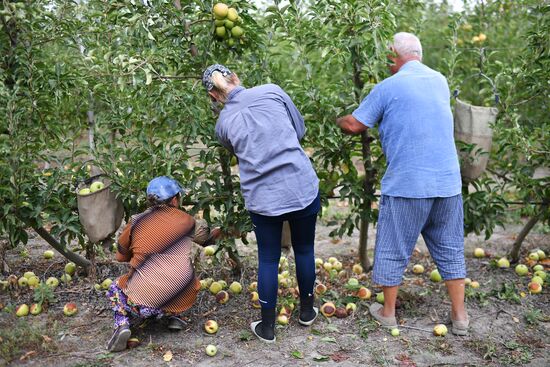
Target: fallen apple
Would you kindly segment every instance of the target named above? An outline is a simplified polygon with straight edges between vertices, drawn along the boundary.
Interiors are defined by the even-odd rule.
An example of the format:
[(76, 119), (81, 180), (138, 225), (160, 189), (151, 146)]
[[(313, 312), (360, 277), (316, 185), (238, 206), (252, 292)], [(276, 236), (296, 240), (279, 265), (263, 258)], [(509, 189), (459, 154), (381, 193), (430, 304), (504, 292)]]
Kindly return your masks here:
[(531, 282), (528, 284), (529, 292), (533, 294), (537, 294), (542, 292), (542, 285), (539, 283), (535, 282)]
[(354, 287), (359, 286), (359, 282), (357, 278), (352, 278), (348, 279), (347, 285), (351, 287)]
[(76, 304), (74, 302), (70, 302), (64, 305), (63, 312), (66, 316), (72, 316), (77, 313), (78, 309)]
[(109, 288), (113, 282), (113, 280), (109, 278), (108, 278), (102, 281), (101, 285), (104, 290), (110, 289)]
[(371, 298), (372, 293), (371, 292), (368, 288), (364, 287), (361, 287), (357, 292), (357, 297), (363, 300), (367, 300)]
[(465, 278), (464, 280), (465, 286), (467, 286), (471, 285), (472, 281), (470, 278)]
[[(546, 272), (542, 270), (539, 270), (535, 272), (534, 275), (539, 277), (544, 281), (546, 281), (547, 275), (547, 273)], [(29, 286), (30, 284), (30, 279), (29, 281)]]
[(61, 281), (66, 284), (70, 283), (72, 280), (72, 279), (71, 275), (67, 274), (63, 274), (60, 278)]
[(480, 283), (477, 281), (472, 281), (470, 285), (470, 287), (476, 289), (480, 287)]
[(533, 267), (533, 271), (540, 271), (544, 270), (544, 266), (540, 264), (538, 264)]
[(522, 276), (524, 276), (529, 273), (528, 272), (529, 270), (527, 266), (523, 264), (519, 264), (515, 267), (515, 271), (517, 275)]
[(335, 257), (329, 257), (328, 260), (329, 263), (333, 265), (337, 262), (338, 262), (338, 259)]
[(96, 283), (94, 284), (94, 288), (96, 291), (100, 291), (102, 288), (100, 284)]
[(211, 345), (207, 345), (207, 347), (205, 349), (206, 354), (211, 357), (215, 356), (217, 353), (217, 347), (213, 345), (209, 344)]
[(29, 308), (27, 304), (23, 304), (16, 307), (16, 315), (19, 317), (27, 316), (29, 313)]
[(529, 254), (529, 259), (536, 261), (538, 261), (539, 260), (539, 256), (537, 252), (533, 252)]
[(204, 326), (205, 331), (209, 334), (213, 334), (217, 332), (218, 330), (218, 324), (216, 321), (212, 320), (207, 320)]
[(326, 262), (323, 264), (323, 268), (328, 272), (330, 272), (332, 270), (333, 266), (330, 262)]
[(335, 314), (336, 310), (334, 303), (330, 302), (326, 302), (328, 303), (324, 303), (321, 307), (321, 313), (326, 317), (331, 317)]
[(240, 294), (242, 291), (242, 286), (239, 282), (235, 281), (234, 282), (233, 281), (229, 287), (229, 290), (234, 294)]
[(17, 282), (20, 287), (24, 287), (28, 286), (28, 280), (27, 278), (23, 276), (24, 277), (20, 277)]
[(28, 271), (24, 273), (23, 277), (27, 278), (28, 279), (33, 276), (35, 276), (35, 273), (31, 271)]
[(46, 259), (52, 259), (54, 256), (54, 251), (50, 250), (46, 250), (45, 252), (44, 250), (43, 257)]
[(103, 189), (105, 186), (103, 182), (99, 181), (94, 181), (90, 186), (90, 192), (93, 193)]
[(327, 291), (327, 287), (323, 284), (321, 283), (317, 285), (316, 284), (315, 291), (318, 295), (322, 295)]
[(442, 278), (438, 270), (439, 269), (434, 269), (430, 274), (430, 280), (432, 280), (434, 282), (439, 282), (443, 279)]
[(448, 331), (446, 326), (442, 324), (439, 324), (435, 326), (433, 330), (433, 334), (436, 336), (444, 336), (447, 334), (447, 330)]
[(249, 285), (248, 290), (252, 292), (257, 290), (257, 282), (253, 282)]
[(46, 283), (50, 288), (55, 289), (59, 284), (59, 280), (57, 278), (53, 277), (49, 277), (46, 281)]
[(322, 266), (324, 262), (321, 258), (316, 258), (315, 261), (315, 266), (318, 267)]
[(501, 268), (508, 268), (510, 267), (510, 263), (508, 259), (505, 257), (501, 257), (497, 262), (498, 267)]
[(483, 248), (475, 248), (474, 251), (474, 257), (478, 258), (482, 258), (485, 257), (485, 252)]
[(209, 289), (211, 293), (215, 295), (217, 294), (223, 289), (220, 283), (216, 281), (215, 281), (210, 285)]
[(546, 255), (544, 251), (539, 249), (538, 251), (537, 249), (537, 255), (538, 253), (539, 260), (543, 260), (546, 259)]
[(256, 291), (252, 291), (254, 292), (251, 292), (251, 301), (254, 302), (259, 300), (259, 295)]
[(376, 297), (376, 301), (381, 304), (384, 304), (385, 301), (384, 294), (383, 292), (378, 292), (380, 293), (377, 293)]
[(280, 325), (288, 325), (289, 321), (289, 320), (286, 314), (279, 314), (277, 318), (277, 323)]
[(76, 265), (74, 262), (70, 262), (66, 264), (64, 268), (65, 272), (66, 273), (72, 276), (73, 275), (75, 274), (76, 270)]
[(417, 274), (421, 274), (424, 273), (425, 269), (424, 269), (423, 265), (419, 264), (417, 264), (413, 266), (413, 273)]
[(341, 271), (343, 267), (343, 264), (341, 262), (337, 261), (336, 262), (331, 265), (333, 265), (333, 269), (336, 269), (337, 271)]
[(360, 264), (356, 264), (354, 265), (353, 265), (352, 269), (353, 273), (354, 273), (358, 275), (363, 273), (363, 268)]
[(228, 292), (222, 290), (216, 294), (216, 301), (221, 304), (226, 304), (229, 300), (229, 296)]
[(140, 343), (138, 338), (132, 337), (134, 338), (130, 338), (127, 342), (127, 348), (130, 349), (136, 348), (139, 344)]
[(260, 304), (259, 300), (256, 300), (252, 302), (253, 309), (254, 308), (259, 309), (261, 308), (261, 304)]
[(338, 318), (344, 318), (348, 317), (348, 315), (347, 310), (343, 307), (337, 307), (335, 311), (335, 316)]
[(215, 248), (212, 246), (208, 246), (204, 247), (204, 254), (207, 256), (213, 256), (215, 252)]
[(399, 336), (400, 334), (400, 332), (398, 328), (395, 328), (391, 329), (391, 335), (395, 337)]
[(357, 307), (355, 303), (348, 303), (346, 306), (346, 312), (347, 310), (348, 314), (350, 314), (356, 311)]
[(540, 276), (536, 276), (536, 275), (532, 277), (531, 282), (540, 283), (538, 284), (542, 285), (544, 284), (544, 280)]
[(42, 311), (42, 309), (41, 304), (35, 303), (30, 306), (30, 313), (33, 315), (37, 315), (41, 313)]
[(227, 287), (227, 282), (224, 280), (218, 280), (217, 282), (219, 283), (222, 288), (222, 289), (226, 289)]
[(37, 287), (40, 283), (40, 279), (36, 276), (34, 275), (29, 278), (28, 279), (28, 286), (32, 288)]

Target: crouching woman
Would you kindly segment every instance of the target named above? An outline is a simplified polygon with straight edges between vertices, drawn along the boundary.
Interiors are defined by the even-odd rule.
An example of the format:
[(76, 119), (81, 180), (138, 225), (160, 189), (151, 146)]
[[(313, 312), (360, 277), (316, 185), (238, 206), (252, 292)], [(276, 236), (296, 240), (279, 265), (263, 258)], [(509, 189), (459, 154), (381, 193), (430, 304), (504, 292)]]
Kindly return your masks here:
[(120, 277), (111, 286), (107, 294), (113, 305), (115, 330), (106, 348), (111, 352), (124, 350), (131, 335), (130, 327), (147, 318), (168, 318), (168, 329), (177, 330), (183, 328), (183, 321), (177, 316), (190, 308), (196, 300), (196, 296), (200, 288), (200, 284), (195, 274), (191, 258), (192, 241), (204, 246), (215, 240), (219, 235), (219, 229), (210, 230), (204, 221), (195, 219), (179, 208), (182, 189), (178, 182), (166, 176), (160, 176), (149, 182), (147, 189), (147, 197), (149, 208), (145, 211), (132, 217), (118, 239), (117, 261), (129, 263), (130, 268), (128, 272)]

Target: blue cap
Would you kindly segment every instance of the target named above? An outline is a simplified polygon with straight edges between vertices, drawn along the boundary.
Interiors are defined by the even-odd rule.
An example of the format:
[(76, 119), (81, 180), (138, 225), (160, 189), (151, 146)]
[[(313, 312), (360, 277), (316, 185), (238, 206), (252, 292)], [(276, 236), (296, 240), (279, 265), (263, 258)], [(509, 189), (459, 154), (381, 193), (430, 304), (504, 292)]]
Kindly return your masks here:
[(154, 195), (159, 200), (166, 200), (171, 198), (180, 193), (183, 193), (184, 191), (180, 184), (175, 180), (166, 176), (162, 176), (152, 179), (149, 183), (147, 189), (147, 195)]

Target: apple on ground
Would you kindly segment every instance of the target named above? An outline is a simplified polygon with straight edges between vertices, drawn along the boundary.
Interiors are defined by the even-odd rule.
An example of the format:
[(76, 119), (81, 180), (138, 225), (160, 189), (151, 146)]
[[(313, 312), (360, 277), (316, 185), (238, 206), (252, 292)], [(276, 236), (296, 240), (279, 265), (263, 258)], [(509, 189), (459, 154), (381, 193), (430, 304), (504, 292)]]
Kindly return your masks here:
[(542, 285), (539, 283), (534, 282), (530, 282), (528, 286), (529, 290), (529, 292), (533, 294), (537, 294), (542, 292)]
[(321, 306), (321, 313), (326, 317), (330, 317), (334, 315), (336, 311), (336, 308), (333, 302), (327, 302)]
[(540, 264), (538, 264), (533, 267), (533, 271), (540, 271), (544, 270), (544, 266)]
[(44, 250), (43, 257), (46, 259), (52, 259), (54, 256), (54, 251), (50, 250), (46, 250), (45, 252)]
[(478, 258), (482, 258), (485, 257), (485, 253), (484, 249), (480, 248), (475, 248), (474, 251), (474, 257)]
[(254, 292), (251, 292), (251, 300), (252, 302), (259, 301), (259, 295), (256, 291), (252, 291)]
[(367, 300), (371, 298), (372, 293), (371, 292), (368, 288), (364, 287), (361, 287), (357, 292), (357, 297), (363, 300)]
[(346, 312), (347, 310), (348, 314), (350, 314), (356, 311), (357, 307), (355, 303), (348, 303), (346, 306)]
[(341, 262), (337, 261), (336, 262), (332, 264), (334, 269), (338, 270), (336, 271), (341, 271), (343, 267), (343, 264)]
[(538, 253), (539, 260), (543, 260), (546, 259), (546, 255), (544, 251), (539, 249), (538, 251), (537, 249), (537, 255)]
[(224, 280), (218, 280), (217, 282), (221, 285), (222, 289), (228, 288), (227, 287), (227, 282)]
[(350, 278), (347, 283), (348, 286), (353, 287), (359, 286), (359, 282), (357, 278)]
[(204, 248), (204, 253), (206, 256), (210, 256), (214, 255), (215, 251), (215, 248), (212, 246), (207, 246), (205, 247)]
[(260, 304), (259, 300), (255, 300), (251, 302), (253, 303), (252, 304), (253, 308), (259, 309), (261, 308), (261, 304)]
[(113, 282), (112, 279), (108, 278), (104, 280), (101, 284), (102, 288), (106, 290), (109, 289), (109, 288)]
[(510, 267), (510, 263), (508, 259), (505, 257), (503, 257), (498, 260), (497, 264), (499, 267), (500, 268), (508, 268)]
[(208, 334), (213, 334), (217, 332), (219, 327), (217, 322), (213, 320), (207, 320), (204, 326), (205, 330)]
[(538, 261), (539, 260), (539, 256), (537, 252), (533, 252), (529, 254), (529, 259), (536, 261)]
[(27, 316), (29, 313), (29, 308), (27, 304), (21, 304), (23, 305), (19, 305), (16, 309), (16, 314), (18, 317)]
[(360, 264), (357, 264), (353, 265), (352, 269), (353, 273), (357, 274), (358, 275), (363, 273), (363, 269), (361, 265)]
[(94, 284), (94, 288), (96, 291), (100, 291), (102, 288), (100, 284), (96, 283)]
[(337, 307), (335, 311), (335, 316), (338, 318), (344, 318), (348, 317), (348, 313), (346, 309), (343, 307)]
[(472, 281), (470, 278), (465, 278), (464, 281), (465, 285), (467, 286), (471, 285)]
[(71, 282), (72, 280), (72, 279), (71, 275), (67, 274), (63, 274), (60, 278), (60, 279), (62, 282), (67, 284)]
[(239, 282), (235, 281), (234, 282), (233, 281), (229, 287), (229, 290), (234, 294), (240, 294), (242, 291), (242, 286)]
[(127, 342), (127, 348), (130, 349), (136, 348), (139, 344), (140, 342), (138, 338), (132, 337)]
[(544, 284), (544, 280), (539, 276), (536, 276), (536, 275), (532, 277), (531, 282), (534, 282), (539, 284), (542, 285)]
[(28, 286), (32, 288), (37, 287), (40, 283), (40, 278), (34, 275), (29, 278), (28, 279)]
[(217, 294), (223, 289), (221, 284), (220, 283), (215, 281), (215, 282), (212, 283), (209, 288), (210, 292), (215, 295)]
[[(546, 281), (547, 275), (547, 273), (543, 270), (537, 270), (539, 271), (535, 271), (534, 275), (539, 277), (544, 281)], [(30, 284), (30, 279), (29, 281), (29, 286)]]
[(217, 347), (213, 345), (209, 344), (211, 345), (207, 345), (207, 348), (206, 346), (205, 351), (207, 355), (212, 357), (216, 355), (217, 351)]
[(41, 313), (42, 312), (42, 308), (41, 304), (37, 303), (35, 303), (30, 306), (30, 313), (33, 315), (37, 315)]
[(448, 331), (446, 326), (442, 324), (439, 324), (434, 327), (433, 332), (435, 336), (444, 336), (447, 334), (447, 330)]
[(438, 270), (439, 269), (434, 269), (430, 274), (430, 279), (434, 282), (439, 282), (443, 279), (442, 278)]
[(378, 292), (380, 293), (377, 293), (376, 297), (376, 301), (381, 304), (384, 304), (385, 301), (384, 294), (383, 292)]
[(315, 287), (315, 291), (318, 295), (322, 295), (327, 291), (327, 287), (324, 284), (320, 283)]
[(333, 266), (330, 262), (326, 262), (323, 264), (323, 268), (328, 272), (330, 272), (332, 270)]
[(319, 258), (316, 258), (315, 261), (315, 266), (318, 267), (322, 266), (324, 262), (323, 259)]
[(288, 325), (289, 321), (288, 316), (285, 314), (279, 314), (277, 318), (277, 323), (281, 325)]
[(224, 290), (222, 290), (216, 294), (216, 301), (221, 304), (226, 304), (229, 300), (229, 293)]
[(35, 273), (31, 271), (26, 271), (28, 272), (25, 272), (23, 276), (28, 279), (33, 276), (35, 276)]
[(529, 271), (527, 266), (523, 264), (519, 264), (515, 267), (515, 271), (517, 275), (522, 276), (524, 276), (529, 273), (527, 272)]
[(67, 316), (72, 316), (77, 313), (78, 309), (76, 303), (72, 302), (66, 303), (63, 309), (63, 313)]
[(24, 287), (28, 286), (28, 280), (27, 278), (23, 276), (24, 277), (20, 277), (17, 282), (20, 287)]
[(398, 328), (393, 328), (391, 331), (391, 335), (395, 337), (399, 336), (400, 334), (400, 332)]
[(337, 262), (338, 262), (338, 259), (335, 257), (329, 257), (328, 260), (329, 263), (333, 265)]
[(64, 268), (65, 272), (66, 273), (72, 276), (75, 274), (76, 270), (76, 265), (74, 262), (70, 262), (66, 264)]
[(480, 285), (478, 281), (472, 281), (470, 285), (472, 289), (473, 288), (476, 289), (480, 287)]
[(248, 289), (251, 293), (252, 292), (257, 290), (257, 282), (253, 282), (249, 285)]
[(424, 273), (424, 267), (420, 264), (416, 264), (415, 266), (414, 264), (412, 271), (413, 269), (413, 273), (417, 274), (421, 274)]
[(46, 281), (46, 284), (51, 288), (55, 289), (59, 284), (59, 280), (57, 278), (53, 277), (49, 277)]

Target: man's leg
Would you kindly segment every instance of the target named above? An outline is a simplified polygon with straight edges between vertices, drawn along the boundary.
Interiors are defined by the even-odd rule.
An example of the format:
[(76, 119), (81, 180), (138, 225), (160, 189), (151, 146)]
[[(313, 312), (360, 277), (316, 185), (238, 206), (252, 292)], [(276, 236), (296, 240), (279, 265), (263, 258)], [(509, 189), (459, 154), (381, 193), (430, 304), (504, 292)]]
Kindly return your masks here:
[(382, 309), (377, 311), (381, 316), (393, 318), (395, 314), (395, 305), (399, 286), (402, 281), (402, 276), (407, 265), (421, 230), (430, 211), (432, 199), (413, 199), (385, 196), (381, 197), (375, 251), (373, 277), (373, 283), (383, 286), (384, 298), (384, 305)]
[(433, 207), (422, 233), (431, 255), (435, 262), (442, 277), (445, 281), (452, 304), (451, 316), (454, 321), (465, 321), (468, 319), (464, 303), (464, 294), (465, 290), (464, 281), (466, 275), (464, 251), (463, 212), (462, 199), (461, 194), (453, 197), (435, 199)]

